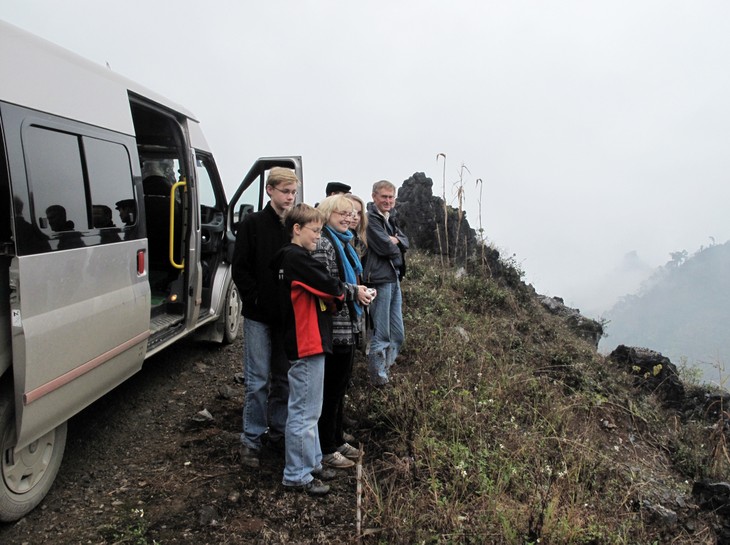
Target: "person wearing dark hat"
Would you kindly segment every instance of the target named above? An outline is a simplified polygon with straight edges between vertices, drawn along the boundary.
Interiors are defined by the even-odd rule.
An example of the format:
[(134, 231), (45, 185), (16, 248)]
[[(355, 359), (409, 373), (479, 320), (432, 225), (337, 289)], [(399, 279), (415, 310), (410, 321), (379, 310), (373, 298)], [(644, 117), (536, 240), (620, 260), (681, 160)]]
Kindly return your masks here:
[(350, 193), (352, 187), (340, 181), (332, 181), (327, 184), (325, 192), (327, 197), (340, 194), (345, 194)]
[(120, 216), (122, 222), (125, 226), (134, 225), (134, 218), (136, 210), (136, 204), (134, 199), (124, 199), (116, 202), (116, 208)]

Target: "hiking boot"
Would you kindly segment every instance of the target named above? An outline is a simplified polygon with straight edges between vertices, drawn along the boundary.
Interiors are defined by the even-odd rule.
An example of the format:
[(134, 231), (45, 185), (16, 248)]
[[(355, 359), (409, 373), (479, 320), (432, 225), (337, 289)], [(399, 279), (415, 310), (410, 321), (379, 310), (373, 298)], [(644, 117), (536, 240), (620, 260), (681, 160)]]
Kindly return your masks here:
[(285, 441), (284, 437), (281, 437), (274, 439), (269, 435), (265, 434), (262, 438), (265, 447), (269, 450), (276, 455), (281, 457), (285, 455)]
[(295, 492), (304, 491), (310, 496), (323, 496), (329, 493), (330, 489), (329, 485), (326, 485), (316, 478), (308, 483), (301, 485), (283, 485), (285, 490)]
[(259, 452), (257, 449), (250, 448), (242, 444), (239, 449), (239, 454), (240, 462), (244, 465), (251, 468), (256, 468), (260, 467)]
[(319, 479), (323, 481), (328, 481), (337, 478), (338, 474), (336, 470), (328, 468), (322, 467), (320, 469), (316, 469), (311, 472), (312, 476)]
[(324, 455), (322, 459), (322, 464), (328, 467), (336, 469), (346, 469), (355, 466), (355, 463), (351, 460), (347, 458), (337, 451), (333, 453)]
[(351, 460), (357, 460), (362, 454), (360, 450), (352, 446), (346, 442), (337, 449), (337, 452), (343, 456)]

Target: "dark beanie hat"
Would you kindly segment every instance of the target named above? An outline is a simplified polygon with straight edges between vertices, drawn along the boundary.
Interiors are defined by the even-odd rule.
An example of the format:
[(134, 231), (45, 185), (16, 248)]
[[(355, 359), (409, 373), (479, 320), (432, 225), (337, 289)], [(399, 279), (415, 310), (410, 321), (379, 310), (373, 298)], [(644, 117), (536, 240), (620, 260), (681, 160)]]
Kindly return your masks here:
[(326, 187), (326, 196), (329, 196), (331, 193), (336, 192), (349, 193), (351, 190), (351, 186), (341, 182), (337, 181), (333, 181), (328, 183)]

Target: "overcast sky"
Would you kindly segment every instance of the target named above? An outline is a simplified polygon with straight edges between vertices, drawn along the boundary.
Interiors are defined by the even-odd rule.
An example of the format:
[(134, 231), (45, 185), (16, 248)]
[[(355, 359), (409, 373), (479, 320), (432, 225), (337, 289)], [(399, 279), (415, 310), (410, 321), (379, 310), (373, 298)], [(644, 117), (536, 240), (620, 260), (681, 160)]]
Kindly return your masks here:
[(293, 1), (90, 0), (0, 0), (0, 18), (112, 68), (195, 112), (215, 153), (229, 196), (251, 164), (259, 155), (303, 155), (305, 201), (321, 200), (326, 181), (343, 180), (368, 201), (372, 182), (386, 178), (399, 185), (415, 172), (426, 172), (441, 195), (443, 167), (436, 154), (445, 153), (448, 198), (456, 205), (453, 188), (464, 163), (468, 220), (478, 229), (478, 179), (483, 180), (482, 223), (488, 239), (508, 256), (514, 254), (536, 289), (592, 314), (625, 292), (628, 273), (665, 264), (670, 252), (730, 240), (730, 68), (730, 2), (697, 0), (607, 1), (372, 0), (367, 2), (305, 0)]

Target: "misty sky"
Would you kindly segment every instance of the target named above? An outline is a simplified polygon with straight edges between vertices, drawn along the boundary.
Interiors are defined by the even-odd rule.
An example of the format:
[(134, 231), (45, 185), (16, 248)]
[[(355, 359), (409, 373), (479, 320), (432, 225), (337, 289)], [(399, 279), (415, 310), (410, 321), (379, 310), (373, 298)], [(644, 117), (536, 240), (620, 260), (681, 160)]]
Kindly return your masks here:
[(416, 171), (432, 177), (436, 194), (442, 191), (443, 164), (436, 155), (445, 152), (447, 196), (453, 203), (460, 164), (465, 164), (466, 211), (472, 227), (479, 228), (477, 178), (483, 181), (481, 216), (486, 235), (493, 244), (516, 259), (539, 292), (559, 297), (589, 313), (605, 308), (649, 270), (666, 262), (670, 252), (730, 240), (727, 206), (730, 195), (730, 1), (459, 1), (397, 0), (364, 2), (247, 0), (208, 1), (0, 0), (0, 18), (74, 51), (160, 93), (195, 112), (215, 153), (229, 195), (258, 156), (292, 154), (303, 156), (306, 201), (320, 200), (327, 180), (343, 180), (368, 201), (372, 182), (386, 178), (399, 185)]

